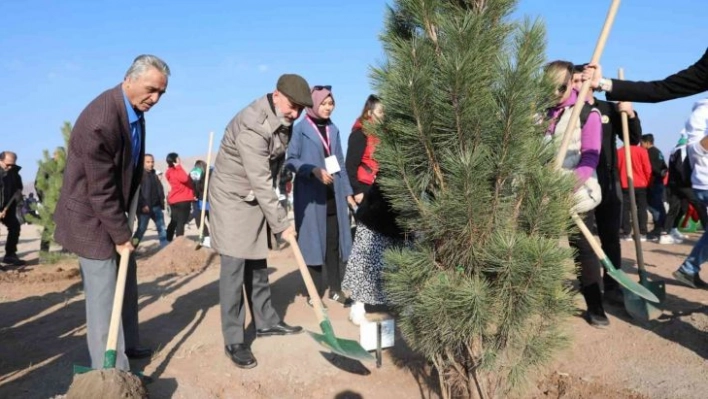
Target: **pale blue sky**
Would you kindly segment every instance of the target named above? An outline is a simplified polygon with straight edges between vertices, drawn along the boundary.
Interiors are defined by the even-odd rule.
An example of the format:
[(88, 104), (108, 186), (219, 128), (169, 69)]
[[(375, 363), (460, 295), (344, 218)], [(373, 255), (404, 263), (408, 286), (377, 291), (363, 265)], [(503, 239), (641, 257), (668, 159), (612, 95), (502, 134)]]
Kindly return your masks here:
[[(383, 57), (378, 37), (382, 28), (386, 1), (373, 0), (351, 1), (329, 0), (240, 2), (215, 0), (201, 2), (173, 0), (144, 2), (4, 0), (0, 4), (0, 85), (3, 100), (0, 106), (0, 149), (17, 151), (25, 180), (33, 180), (41, 150), (62, 144), (59, 130), (65, 119), (73, 123), (85, 105), (99, 93), (119, 83), (133, 58), (140, 53), (153, 53), (165, 59), (173, 70), (166, 96), (147, 114), (148, 150), (161, 160), (171, 150), (186, 156), (206, 154), (209, 131), (214, 130), (218, 142), (230, 117), (252, 100), (272, 90), (279, 74), (290, 72), (302, 74), (312, 84), (332, 84), (337, 106), (332, 118), (346, 135), (370, 90), (368, 69)], [(604, 68), (613, 76), (621, 65), (628, 79), (658, 79), (694, 63), (708, 47), (708, 2), (690, 1), (624, 0), (602, 59)], [(579, 1), (521, 0), (516, 14), (543, 18), (548, 28), (548, 59), (589, 60), (609, 6), (610, 0)], [(674, 143), (696, 97), (655, 105), (637, 105), (645, 132), (655, 132), (661, 149), (667, 151)]]

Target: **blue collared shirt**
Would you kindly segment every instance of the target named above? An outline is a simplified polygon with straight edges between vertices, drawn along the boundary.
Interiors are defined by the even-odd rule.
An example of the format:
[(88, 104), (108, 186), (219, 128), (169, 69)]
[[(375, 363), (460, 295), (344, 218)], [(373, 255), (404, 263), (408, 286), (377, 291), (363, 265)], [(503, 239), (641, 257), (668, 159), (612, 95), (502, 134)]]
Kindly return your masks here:
[(143, 116), (143, 112), (137, 111), (133, 108), (124, 92), (123, 95), (131, 131), (132, 155), (134, 168), (137, 167), (140, 161), (141, 143), (141, 138), (142, 132), (140, 120)]

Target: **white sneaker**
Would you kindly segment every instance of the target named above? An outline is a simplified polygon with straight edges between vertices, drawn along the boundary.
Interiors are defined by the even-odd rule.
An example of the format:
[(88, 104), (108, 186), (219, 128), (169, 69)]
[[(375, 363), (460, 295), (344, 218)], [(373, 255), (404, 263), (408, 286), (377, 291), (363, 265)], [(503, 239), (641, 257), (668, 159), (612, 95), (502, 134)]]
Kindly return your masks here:
[(673, 236), (669, 234), (665, 235), (662, 235), (659, 240), (659, 244), (678, 244), (682, 242), (682, 240), (678, 240)]
[(366, 322), (366, 314), (364, 302), (360, 302), (356, 301), (351, 307), (349, 318), (350, 321), (357, 326), (365, 322)]
[(204, 247), (211, 248), (210, 243), (210, 237), (204, 237), (202, 241), (202, 246)]
[(683, 241), (681, 240), (683, 240), (687, 237), (681, 233), (677, 228), (672, 228), (669, 234), (675, 239)]

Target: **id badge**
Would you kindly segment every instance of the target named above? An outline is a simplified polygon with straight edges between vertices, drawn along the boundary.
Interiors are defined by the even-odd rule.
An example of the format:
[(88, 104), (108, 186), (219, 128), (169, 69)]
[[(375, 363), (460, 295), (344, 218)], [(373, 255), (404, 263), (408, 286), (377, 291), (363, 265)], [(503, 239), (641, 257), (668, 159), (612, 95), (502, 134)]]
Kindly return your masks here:
[(333, 155), (325, 158), (325, 163), (326, 171), (330, 174), (334, 174), (340, 171), (341, 170), (337, 160), (336, 156)]

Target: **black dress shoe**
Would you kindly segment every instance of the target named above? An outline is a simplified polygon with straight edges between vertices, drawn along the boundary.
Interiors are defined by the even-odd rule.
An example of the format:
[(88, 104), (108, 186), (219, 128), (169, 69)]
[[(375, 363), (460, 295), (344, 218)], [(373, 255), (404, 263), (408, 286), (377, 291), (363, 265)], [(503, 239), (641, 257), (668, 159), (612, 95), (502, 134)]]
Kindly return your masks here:
[(285, 323), (281, 321), (281, 322), (269, 328), (261, 329), (257, 329), (257, 335), (258, 337), (278, 335), (288, 335), (301, 333), (303, 331), (302, 327), (298, 326), (290, 326)]
[(245, 344), (234, 344), (225, 346), (225, 353), (237, 367), (241, 368), (248, 369), (256, 367), (257, 363), (256, 359), (251, 351), (249, 346)]
[(135, 348), (131, 348), (126, 350), (125, 353), (128, 358), (133, 359), (139, 359), (151, 357), (153, 353), (153, 350), (149, 348), (144, 348), (139, 347)]

